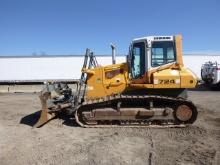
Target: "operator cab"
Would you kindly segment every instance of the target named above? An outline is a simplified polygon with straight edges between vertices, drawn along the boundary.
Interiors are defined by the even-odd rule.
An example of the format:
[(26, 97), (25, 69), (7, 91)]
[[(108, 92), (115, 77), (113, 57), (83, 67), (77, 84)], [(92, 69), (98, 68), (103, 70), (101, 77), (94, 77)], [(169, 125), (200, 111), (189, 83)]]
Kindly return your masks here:
[(169, 64), (176, 62), (175, 38), (174, 36), (173, 36), (151, 36), (147, 37), (139, 38), (133, 40), (131, 44), (129, 54), (130, 74), (131, 78), (134, 79), (142, 78), (146, 72), (147, 72), (153, 69), (158, 68), (164, 65)]

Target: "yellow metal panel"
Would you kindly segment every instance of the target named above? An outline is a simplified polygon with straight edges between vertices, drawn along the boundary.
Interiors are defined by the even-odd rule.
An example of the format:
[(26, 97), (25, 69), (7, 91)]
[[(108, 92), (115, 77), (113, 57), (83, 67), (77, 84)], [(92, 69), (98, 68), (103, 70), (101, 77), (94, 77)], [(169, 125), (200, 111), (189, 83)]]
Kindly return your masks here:
[(183, 66), (182, 53), (182, 36), (180, 35), (176, 35), (175, 38), (176, 52), (177, 59), (176, 60), (178, 65)]
[(173, 69), (167, 69), (153, 73), (153, 82), (154, 88), (180, 88), (180, 84), (181, 82), (180, 77), (179, 70)]
[(106, 95), (106, 93), (104, 89), (103, 82), (103, 76), (102, 71), (103, 73), (103, 68), (101, 67), (97, 67), (99, 68), (91, 69), (94, 73), (95, 74), (87, 74), (87, 91), (86, 96), (91, 98), (95, 98), (102, 97)]
[[(88, 89), (87, 94), (87, 98), (97, 98), (111, 95), (115, 94), (120, 93), (126, 89), (128, 82), (128, 68), (126, 63), (122, 63), (122, 64), (111, 65), (103, 67), (99, 67), (94, 69), (90, 69), (88, 73), (88, 78), (87, 83)], [(90, 74), (90, 73), (94, 73), (95, 74)]]
[(181, 81), (181, 88), (195, 88), (195, 87), (197, 84), (197, 78), (194, 73), (193, 73), (189, 70), (185, 68), (182, 68), (181, 73), (180, 71)]
[(103, 84), (105, 88), (107, 95), (110, 95), (120, 93), (125, 90), (126, 86), (127, 86), (128, 78), (128, 71), (127, 64), (123, 63), (122, 64), (118, 64), (105, 67), (104, 66), (103, 79)]

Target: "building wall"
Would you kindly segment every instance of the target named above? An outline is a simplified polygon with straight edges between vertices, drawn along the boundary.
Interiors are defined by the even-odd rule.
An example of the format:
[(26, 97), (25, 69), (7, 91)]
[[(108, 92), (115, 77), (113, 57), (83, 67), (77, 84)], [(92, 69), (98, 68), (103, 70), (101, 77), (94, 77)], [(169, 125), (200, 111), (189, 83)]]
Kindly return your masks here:
[(204, 64), (206, 62), (210, 61), (215, 62), (216, 60), (219, 64), (220, 62), (220, 56), (206, 55), (186, 55), (184, 56), (183, 57), (183, 61), (186, 67), (190, 69), (196, 74), (199, 79), (201, 79), (201, 68), (202, 64)]
[[(19, 81), (26, 80), (46, 80), (51, 79), (49, 80), (66, 79), (79, 79), (81, 74), (81, 70), (83, 63), (84, 58), (83, 56), (79, 57), (70, 56), (66, 57), (35, 57), (29, 58), (31, 57), (7, 58), (0, 58), (0, 81), (16, 81), (21, 80)], [(97, 61), (102, 65), (104, 65), (111, 64), (111, 60), (112, 61), (110, 56), (106, 57), (97, 57)], [(117, 62), (121, 62), (125, 61), (125, 57), (121, 56), (117, 58)]]
[[(83, 56), (61, 56), (57, 57), (18, 57), (20, 58), (12, 57), (0, 57), (0, 81), (35, 81), (46, 80), (75, 79), (79, 79), (81, 73), (80, 73), (83, 62)], [(185, 55), (183, 58), (185, 66), (189, 68), (200, 78), (200, 70), (202, 64), (208, 61), (216, 61), (220, 62), (220, 56), (189, 55)], [(106, 65), (111, 64), (112, 61), (111, 56), (98, 56), (97, 59), (98, 63), (102, 65)], [(126, 60), (125, 56), (118, 56), (116, 59), (118, 63), (123, 62)]]

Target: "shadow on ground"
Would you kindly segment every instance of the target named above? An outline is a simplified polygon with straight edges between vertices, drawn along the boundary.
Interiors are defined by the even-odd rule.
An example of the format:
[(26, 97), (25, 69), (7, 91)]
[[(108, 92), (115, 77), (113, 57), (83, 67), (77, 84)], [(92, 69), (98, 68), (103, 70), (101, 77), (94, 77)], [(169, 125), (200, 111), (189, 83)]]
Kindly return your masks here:
[(190, 91), (220, 91), (220, 86), (208, 86), (204, 84), (199, 84), (199, 86), (198, 84), (196, 88), (188, 89)]
[(64, 113), (61, 113), (56, 117), (63, 120), (63, 123), (61, 124), (68, 126), (72, 126), (76, 127), (80, 126), (77, 124), (73, 115), (68, 115)]
[(35, 125), (40, 117), (40, 114), (41, 110), (38, 111), (23, 117), (20, 121), (20, 124), (23, 124), (28, 125), (32, 127), (34, 126), (34, 123)]
[[(36, 124), (40, 117), (41, 110), (40, 110), (38, 111), (37, 111), (33, 113), (23, 117), (20, 121), (20, 124), (24, 124), (32, 127)], [(77, 127), (78, 125), (73, 117), (73, 116), (65, 114), (66, 113), (61, 113), (59, 114), (54, 118), (52, 120), (60, 119), (64, 121), (63, 122), (62, 124), (68, 126), (72, 126)], [(48, 122), (50, 122), (49, 120)]]

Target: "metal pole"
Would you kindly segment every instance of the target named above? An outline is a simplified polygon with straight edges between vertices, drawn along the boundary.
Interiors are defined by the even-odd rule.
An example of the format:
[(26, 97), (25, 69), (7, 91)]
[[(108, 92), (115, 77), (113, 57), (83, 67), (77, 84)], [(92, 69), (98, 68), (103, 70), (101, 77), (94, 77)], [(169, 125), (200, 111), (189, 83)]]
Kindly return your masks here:
[(112, 64), (116, 64), (116, 46), (111, 43), (112, 53)]

